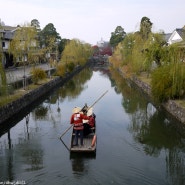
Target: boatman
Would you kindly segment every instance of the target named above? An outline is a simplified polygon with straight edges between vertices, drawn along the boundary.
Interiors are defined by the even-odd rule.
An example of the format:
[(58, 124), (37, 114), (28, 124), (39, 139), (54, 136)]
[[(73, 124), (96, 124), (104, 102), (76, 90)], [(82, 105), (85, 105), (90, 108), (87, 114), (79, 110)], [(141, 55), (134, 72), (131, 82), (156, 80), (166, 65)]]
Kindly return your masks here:
[(88, 120), (88, 116), (84, 115), (82, 111), (81, 113), (81, 108), (79, 107), (75, 107), (72, 111), (73, 114), (72, 114), (70, 123), (73, 124), (74, 124), (75, 139), (75, 143), (74, 146), (78, 146), (78, 137), (80, 133), (80, 143), (82, 147), (83, 145), (83, 131), (84, 127), (83, 124), (83, 120)]

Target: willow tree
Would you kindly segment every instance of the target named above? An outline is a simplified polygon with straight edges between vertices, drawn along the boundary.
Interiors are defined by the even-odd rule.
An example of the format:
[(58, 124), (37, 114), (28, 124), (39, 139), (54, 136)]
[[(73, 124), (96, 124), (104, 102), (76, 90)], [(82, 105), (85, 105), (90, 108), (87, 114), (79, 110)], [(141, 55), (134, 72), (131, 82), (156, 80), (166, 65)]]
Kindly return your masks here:
[(163, 34), (155, 33), (151, 33), (147, 41), (145, 43), (144, 47), (145, 49), (143, 50), (144, 56), (144, 63), (145, 69), (149, 75), (151, 71), (155, 66), (157, 67), (161, 66), (164, 61), (163, 60), (165, 54), (165, 50), (166, 48), (164, 47), (166, 43), (165, 39)]
[(80, 64), (84, 64), (91, 55), (92, 54), (92, 50), (90, 45), (85, 43), (83, 43), (80, 41), (76, 39), (74, 39), (69, 42), (68, 43), (65, 48), (62, 55), (62, 61), (64, 61), (68, 63), (74, 63), (76, 65)]
[(15, 32), (14, 36), (11, 42), (10, 43), (9, 48), (9, 52), (13, 54), (13, 55), (16, 60), (16, 62), (20, 62), (20, 63), (25, 65), (25, 62), (28, 62), (29, 59), (30, 61), (35, 54), (35, 50), (38, 49), (37, 46), (37, 42), (36, 37), (37, 35), (36, 30), (35, 28), (28, 25), (26, 26), (20, 27), (19, 26)]
[(180, 48), (178, 45), (174, 44), (163, 49), (163, 54), (161, 59), (162, 61), (162, 65), (155, 69), (152, 73), (152, 81), (151, 85), (153, 97), (158, 101), (164, 101), (168, 99), (180, 98), (184, 96), (185, 94), (185, 66), (182, 60), (185, 56), (184, 51), (184, 49)]
[[(75, 39), (69, 41), (66, 45), (61, 57), (61, 60), (59, 64), (58, 72), (59, 74), (61, 69), (63, 72), (62, 74), (66, 71), (69, 72), (73, 70), (75, 66), (80, 65), (86, 64), (84, 63), (87, 62), (88, 58), (92, 55), (92, 48), (90, 44), (84, 43), (79, 40)], [(65, 68), (65, 70), (63, 69)]]
[[(127, 72), (128, 70), (131, 72), (138, 73), (143, 70), (144, 66), (143, 68), (143, 55), (142, 50), (144, 43), (142, 37), (137, 33), (130, 33), (128, 34), (127, 34), (122, 42), (118, 44), (119, 45), (115, 48), (113, 56), (111, 57), (111, 61), (113, 64), (113, 66), (121, 67), (122, 65), (126, 65), (127, 67)], [(118, 65), (120, 66), (117, 66)]]
[(182, 64), (182, 58), (183, 60), (185, 53), (184, 55), (184, 50), (179, 47), (178, 44), (174, 44), (169, 47), (168, 46), (169, 51), (168, 53), (169, 59), (169, 63), (167, 63), (167, 65), (171, 64), (172, 66), (169, 72), (172, 79), (171, 97), (182, 97), (185, 93), (185, 66), (183, 62)]
[(35, 57), (37, 46), (37, 42), (36, 38), (37, 34), (35, 27), (32, 27), (28, 25), (26, 25), (22, 27), (18, 27), (16, 31), (15, 32), (13, 39), (10, 41), (9, 50), (10, 53), (15, 57), (13, 58), (17, 60), (13, 62), (16, 63), (19, 65), (23, 65), (24, 67), (24, 73), (23, 77), (24, 77), (23, 83), (23, 87), (25, 90), (27, 85), (26, 81), (27, 82), (25, 74), (25, 69), (27, 64), (32, 61)]
[(123, 53), (122, 51), (123, 64), (127, 64), (131, 61), (134, 47), (135, 41), (135, 35), (132, 33), (130, 33), (125, 36), (122, 46), (123, 44)]
[(144, 54), (147, 49), (147, 44), (149, 40), (151, 33), (152, 23), (151, 23), (149, 18), (145, 17), (144, 16), (141, 20), (140, 25), (140, 31), (126, 35), (123, 41), (123, 55), (125, 59), (126, 63), (130, 64), (129, 65), (130, 70), (135, 73), (138, 74), (141, 72), (146, 70), (145, 62), (144, 58)]

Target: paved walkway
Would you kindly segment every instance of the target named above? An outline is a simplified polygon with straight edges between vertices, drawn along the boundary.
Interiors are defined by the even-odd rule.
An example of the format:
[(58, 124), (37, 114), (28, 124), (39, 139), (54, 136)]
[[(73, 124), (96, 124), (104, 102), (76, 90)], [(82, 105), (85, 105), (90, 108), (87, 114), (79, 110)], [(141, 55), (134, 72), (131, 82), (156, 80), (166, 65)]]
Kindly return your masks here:
[[(7, 83), (12, 83), (23, 79), (24, 75), (26, 76), (30, 76), (31, 75), (30, 72), (32, 70), (33, 66), (25, 66), (25, 69), (24, 67), (14, 68), (6, 70)], [(48, 64), (40, 64), (34, 67), (39, 67), (45, 70), (53, 69), (51, 68), (50, 68)]]

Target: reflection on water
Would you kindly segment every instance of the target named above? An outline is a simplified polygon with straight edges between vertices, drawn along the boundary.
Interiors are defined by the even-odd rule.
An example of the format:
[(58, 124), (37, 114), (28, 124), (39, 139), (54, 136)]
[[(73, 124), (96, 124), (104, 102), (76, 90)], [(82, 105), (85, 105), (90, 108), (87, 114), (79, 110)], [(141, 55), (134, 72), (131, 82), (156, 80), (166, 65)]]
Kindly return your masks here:
[[(18, 116), (16, 126), (13, 121), (11, 129), (0, 130), (0, 169), (0, 181), (6, 181), (23, 180), (28, 184), (118, 184), (122, 185), (126, 184), (133, 185), (139, 184), (146, 185), (181, 185), (185, 184), (185, 137), (184, 126), (166, 115), (167, 114), (156, 109), (149, 100), (136, 90), (115, 71), (102, 67), (96, 68), (86, 69), (67, 83), (60, 87), (49, 95), (40, 103), (25, 113)], [(94, 107), (97, 124), (97, 150), (96, 155), (92, 155), (70, 154), (59, 138), (64, 131), (70, 126), (69, 121), (72, 112), (71, 111), (74, 106), (82, 106), (86, 103), (91, 106), (99, 96), (108, 89), (109, 91)], [(67, 147), (70, 143), (71, 129), (62, 137)]]
[(83, 155), (79, 153), (75, 154), (77, 153), (70, 153), (71, 164), (72, 166), (73, 174), (75, 174), (79, 175), (83, 173), (87, 173), (88, 171), (87, 161), (91, 159), (95, 159), (96, 158), (96, 154), (95, 153), (91, 154), (92, 153), (87, 153)]
[(165, 116), (164, 112), (157, 111), (155, 107), (142, 96), (138, 93), (135, 93), (133, 88), (128, 88), (131, 86), (126, 84), (118, 74), (113, 72), (112, 74), (115, 81), (116, 86), (115, 92), (122, 93), (123, 97), (122, 104), (126, 112), (130, 114), (131, 119), (131, 123), (128, 127), (129, 132), (131, 133), (135, 141), (141, 144), (146, 155), (156, 157), (160, 157), (161, 153), (165, 152), (165, 157), (167, 172), (167, 177), (170, 177), (172, 181), (172, 184), (185, 184), (185, 180), (184, 176), (185, 168), (184, 154), (185, 148), (185, 139), (184, 126), (176, 121), (172, 120), (168, 120)]

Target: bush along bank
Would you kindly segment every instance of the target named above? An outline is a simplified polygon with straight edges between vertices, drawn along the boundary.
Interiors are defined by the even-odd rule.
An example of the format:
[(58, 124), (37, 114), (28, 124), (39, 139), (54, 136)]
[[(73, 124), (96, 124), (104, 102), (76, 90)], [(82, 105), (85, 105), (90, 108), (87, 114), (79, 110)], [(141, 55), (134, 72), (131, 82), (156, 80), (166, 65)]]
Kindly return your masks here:
[(86, 65), (82, 66), (78, 66), (75, 70), (70, 73), (69, 73), (63, 77), (57, 77), (50, 81), (38, 87), (38, 88), (28, 92), (20, 98), (7, 104), (7, 105), (0, 107), (0, 126), (9, 126), (3, 124), (8, 124), (8, 120), (17, 114), (22, 110), (24, 110), (26, 109), (32, 104), (38, 100), (47, 93), (48, 93), (55, 88), (56, 88), (66, 82), (70, 79), (77, 74), (89, 64), (90, 63), (86, 63)]
[[(177, 103), (173, 100), (169, 100), (166, 102), (159, 105), (161, 106), (157, 106), (157, 108), (161, 108), (165, 111), (166, 111), (174, 118), (180, 122), (184, 124), (185, 124), (185, 108), (182, 107)], [(136, 85), (140, 89), (148, 96), (150, 100), (152, 100), (151, 89), (151, 87), (146, 83), (145, 83), (139, 79), (136, 75), (134, 75), (130, 77), (129, 80), (130, 81)], [(119, 69), (119, 71), (123, 78), (128, 80), (129, 79), (124, 77), (126, 76), (123, 71)], [(154, 104), (155, 106), (155, 102), (151, 102)]]

